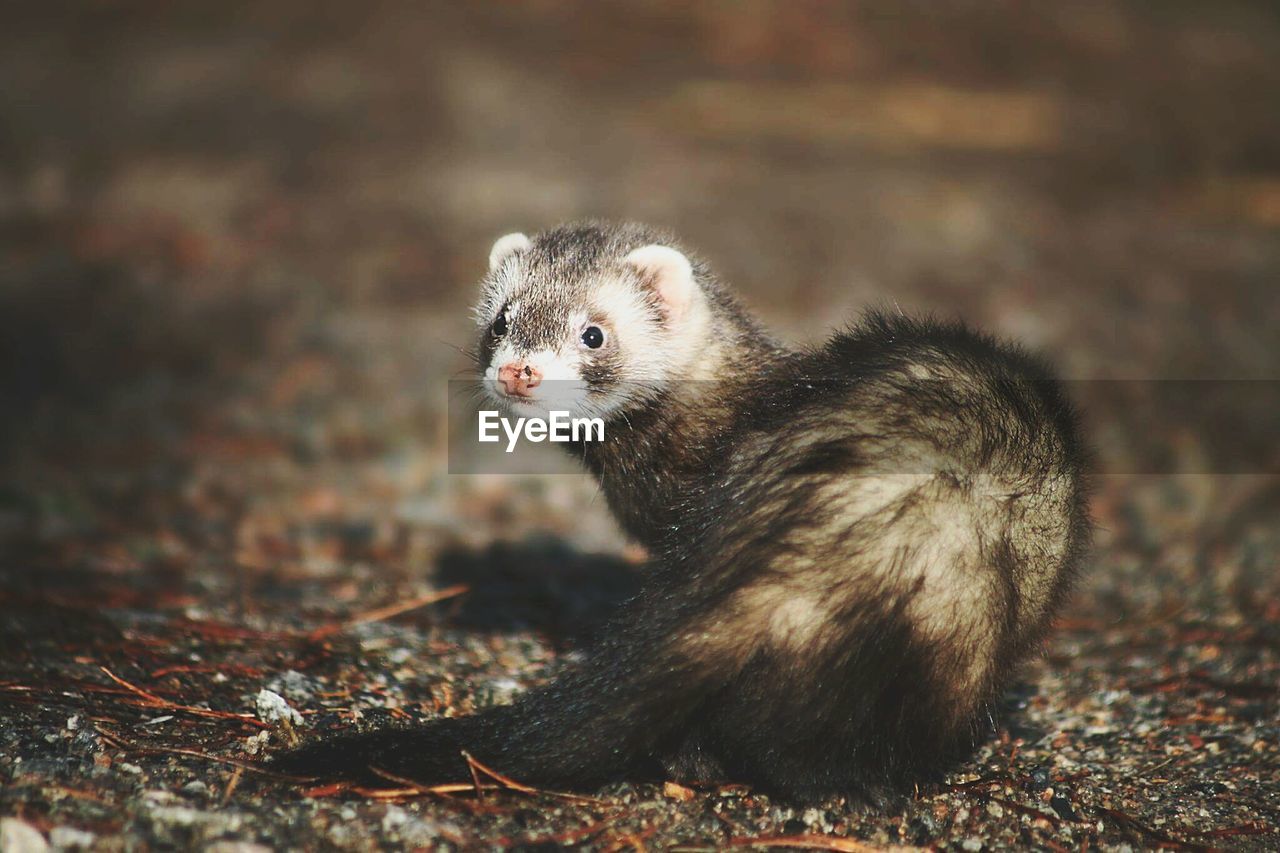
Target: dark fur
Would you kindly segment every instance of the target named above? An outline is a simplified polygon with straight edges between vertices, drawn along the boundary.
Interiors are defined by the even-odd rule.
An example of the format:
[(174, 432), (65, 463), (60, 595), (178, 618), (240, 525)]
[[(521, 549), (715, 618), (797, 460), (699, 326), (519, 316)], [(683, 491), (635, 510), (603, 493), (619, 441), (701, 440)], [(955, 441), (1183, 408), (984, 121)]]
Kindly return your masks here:
[[(726, 347), (724, 380), (710, 387), (671, 382), (653, 402), (607, 424), (605, 444), (579, 448), (625, 528), (650, 549), (655, 565), (642, 591), (624, 606), (584, 664), (508, 705), (415, 728), (350, 735), (314, 743), (277, 760), (285, 771), (377, 781), (371, 766), (428, 784), (469, 779), (462, 750), (519, 781), (556, 788), (588, 789), (616, 779), (733, 780), (804, 802), (840, 793), (872, 801), (934, 775), (972, 747), (1018, 660), (1035, 649), (1068, 587), (1088, 541), (1083, 474), (1085, 454), (1071, 409), (1041, 363), (962, 327), (874, 314), (818, 349), (790, 354), (775, 347), (699, 267), (695, 266)], [(559, 229), (535, 240), (532, 263), (577, 252), (574, 269), (558, 275), (587, 275), (649, 239), (649, 233), (592, 227)], [(879, 505), (857, 489), (918, 474)], [(949, 608), (935, 624), (920, 603), (936, 600)], [(777, 613), (799, 600), (793, 623)], [(802, 618), (817, 607), (821, 621)]]

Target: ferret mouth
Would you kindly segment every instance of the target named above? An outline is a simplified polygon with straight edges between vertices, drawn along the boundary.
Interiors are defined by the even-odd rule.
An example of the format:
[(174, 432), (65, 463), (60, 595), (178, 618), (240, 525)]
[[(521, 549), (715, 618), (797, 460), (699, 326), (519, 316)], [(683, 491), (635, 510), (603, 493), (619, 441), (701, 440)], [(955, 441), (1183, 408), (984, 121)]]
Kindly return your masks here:
[(547, 412), (552, 402), (536, 396), (509, 395), (500, 391), (495, 391), (492, 397), (499, 405), (517, 412)]
[(497, 382), (490, 380), (486, 383), (484, 397), (518, 417), (547, 417), (554, 412), (565, 412), (576, 416), (586, 414), (594, 409), (599, 397), (599, 391), (592, 389), (579, 380), (553, 380), (542, 383), (543, 387), (527, 389), (525, 394), (509, 393)]
[(513, 406), (521, 405), (525, 406), (534, 405), (540, 401), (535, 397), (509, 394), (497, 388), (490, 387), (486, 396), (492, 401), (500, 405)]
[(535, 408), (542, 406), (542, 401), (535, 397), (527, 396), (505, 395), (500, 398), (506, 405), (522, 407)]
[[(542, 409), (573, 409), (581, 405), (587, 397), (595, 396), (595, 392), (588, 388), (575, 386), (571, 388), (551, 387), (547, 393), (539, 393), (542, 389), (537, 392), (526, 394), (509, 393), (496, 383), (490, 382), (487, 388), (487, 396), (495, 402), (506, 406)], [(546, 383), (554, 386), (556, 382)]]

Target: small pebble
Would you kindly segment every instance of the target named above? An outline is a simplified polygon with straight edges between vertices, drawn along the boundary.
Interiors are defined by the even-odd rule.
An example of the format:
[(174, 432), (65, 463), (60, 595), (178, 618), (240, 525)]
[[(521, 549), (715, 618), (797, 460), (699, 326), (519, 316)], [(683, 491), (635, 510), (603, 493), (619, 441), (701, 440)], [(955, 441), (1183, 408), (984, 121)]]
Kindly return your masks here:
[(56, 850), (92, 850), (97, 837), (94, 833), (67, 826), (59, 826), (51, 829), (49, 840), (51, 846)]
[(49, 846), (42, 834), (34, 826), (17, 818), (6, 817), (0, 819), (0, 850), (4, 853), (44, 853), (49, 850)]

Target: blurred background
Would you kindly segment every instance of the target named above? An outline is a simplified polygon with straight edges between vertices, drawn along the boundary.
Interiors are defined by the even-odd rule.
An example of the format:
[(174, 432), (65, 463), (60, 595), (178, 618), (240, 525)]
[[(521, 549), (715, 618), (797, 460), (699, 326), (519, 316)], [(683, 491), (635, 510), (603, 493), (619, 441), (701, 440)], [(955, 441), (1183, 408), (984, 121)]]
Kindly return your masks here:
[(329, 613), (439, 581), (452, 567), (490, 565), (494, 543), (540, 542), (529, 561), (549, 573), (596, 553), (622, 565), (636, 562), (585, 478), (448, 477), (441, 434), (447, 381), (465, 370), (473, 333), (467, 313), (493, 238), (586, 216), (646, 220), (681, 233), (788, 341), (815, 342), (868, 305), (959, 317), (1048, 354), (1085, 405), (1104, 467), (1093, 509), (1101, 524), (1096, 555), (1069, 619), (1168, 620), (1193, 611), (1220, 625), (1273, 625), (1280, 616), (1280, 468), (1280, 8), (1271, 2), (875, 3), (638, 0), (610, 3), (534, 1), (478, 3), (71, 3), (7, 8), (0, 37), (0, 598), (10, 610), (8, 651), (31, 663), (31, 613), (107, 604), (253, 621)]
[[(1108, 473), (1277, 473), (1280, 421), (1280, 215), (1280, 15), (1270, 3), (883, 4), (730, 2), (547, 3), (222, 4), (92, 3), (9, 11), (0, 44), (0, 368), (7, 488), (4, 530), (98, 528), (99, 510), (140, 519), (140, 499), (104, 501), (90, 486), (97, 476), (164, 502), (269, 459), (320, 490), (373, 471), (394, 479), (395, 499), (367, 510), (383, 524), (402, 517), (436, 485), (446, 381), (468, 366), (457, 350), (474, 342), (467, 313), (493, 237), (587, 216), (648, 220), (681, 233), (790, 341), (812, 343), (868, 305), (960, 317), (1048, 354), (1090, 408)], [(1180, 380), (1176, 411), (1144, 409), (1134, 401), (1170, 387), (1150, 380)], [(226, 488), (247, 503), (266, 500), (271, 489), (238, 484)], [(1213, 496), (1184, 519), (1229, 511), (1210, 483)], [(451, 496), (431, 505), (448, 529), (457, 510)], [(375, 499), (364, 485), (332, 499)]]

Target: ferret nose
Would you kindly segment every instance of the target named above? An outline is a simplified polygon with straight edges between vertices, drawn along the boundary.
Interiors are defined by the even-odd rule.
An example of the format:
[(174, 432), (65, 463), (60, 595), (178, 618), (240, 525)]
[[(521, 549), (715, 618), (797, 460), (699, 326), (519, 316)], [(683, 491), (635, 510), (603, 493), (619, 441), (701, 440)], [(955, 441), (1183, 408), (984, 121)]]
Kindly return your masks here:
[(540, 384), (543, 375), (538, 369), (526, 363), (512, 362), (504, 366), (499, 370), (497, 380), (502, 386), (507, 395), (525, 397), (530, 396), (530, 390)]

